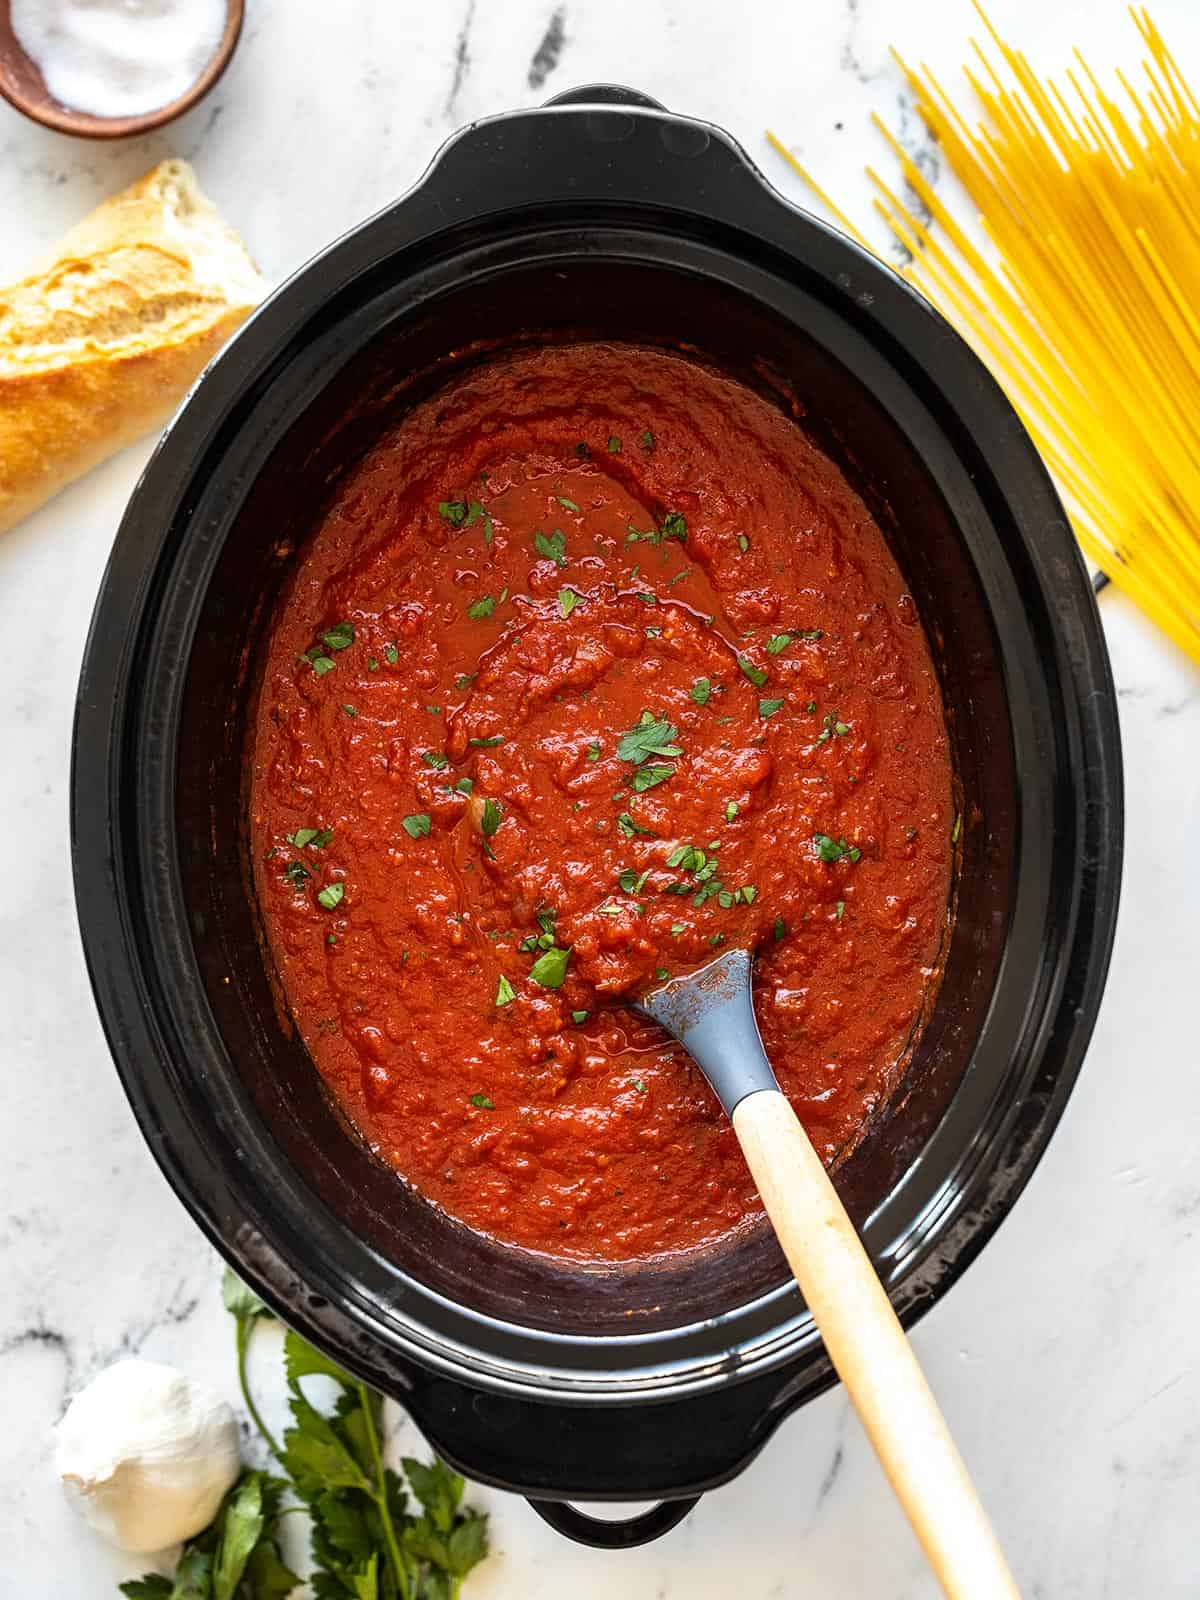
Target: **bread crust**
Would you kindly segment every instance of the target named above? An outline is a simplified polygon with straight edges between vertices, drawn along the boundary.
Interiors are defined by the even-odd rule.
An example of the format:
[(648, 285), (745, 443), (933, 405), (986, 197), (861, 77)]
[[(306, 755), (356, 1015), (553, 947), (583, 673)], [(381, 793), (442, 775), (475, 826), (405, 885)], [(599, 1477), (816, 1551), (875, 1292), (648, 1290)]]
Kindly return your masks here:
[(44, 268), (0, 291), (0, 533), (7, 529), (108, 456), (145, 433), (163, 425), (206, 364), (261, 299), (265, 285), (244, 247), (204, 196), (186, 162), (163, 162), (130, 188), (102, 204), (66, 236)]

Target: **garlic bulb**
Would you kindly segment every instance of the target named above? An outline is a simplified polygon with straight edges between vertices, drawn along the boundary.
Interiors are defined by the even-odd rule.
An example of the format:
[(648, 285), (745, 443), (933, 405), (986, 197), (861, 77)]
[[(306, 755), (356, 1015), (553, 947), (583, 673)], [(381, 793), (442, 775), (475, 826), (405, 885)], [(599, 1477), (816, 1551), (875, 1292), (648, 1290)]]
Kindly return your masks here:
[(208, 1525), (240, 1470), (237, 1426), (231, 1408), (211, 1391), (168, 1366), (132, 1358), (109, 1367), (74, 1397), (56, 1431), (56, 1468), (68, 1493), (91, 1526), (123, 1550), (139, 1552), (157, 1551), (193, 1535)]

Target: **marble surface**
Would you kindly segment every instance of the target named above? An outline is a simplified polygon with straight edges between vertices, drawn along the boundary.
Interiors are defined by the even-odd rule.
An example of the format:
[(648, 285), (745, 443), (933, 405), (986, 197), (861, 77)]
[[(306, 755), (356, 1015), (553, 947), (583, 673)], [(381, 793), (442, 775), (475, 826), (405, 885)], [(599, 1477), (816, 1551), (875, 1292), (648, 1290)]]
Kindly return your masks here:
[[(954, 1292), (918, 1328), (916, 1342), (1028, 1595), (1059, 1600), (1200, 1594), (1200, 1377), (1195, 1329), (1200, 1318), (1200, 1095), (1194, 1006), (1200, 939), (1200, 676), (1110, 590), (1102, 604), (1118, 684), (1127, 764), (1129, 856), (1113, 973), (1083, 1077), (1048, 1154), (1011, 1218)], [(862, 162), (881, 157), (865, 118), (873, 106), (914, 130), (886, 45), (950, 71), (963, 57), (973, 18), (965, 1), (894, 8), (884, 0), (700, 5), (668, 0), (453, 0), (441, 7), (400, 0), (250, 0), (244, 40), (226, 78), (206, 103), (161, 135), (109, 148), (38, 130), (0, 103), (0, 280), (12, 274), (92, 204), (167, 153), (187, 156), (273, 278), (285, 275), (328, 240), (404, 190), (456, 125), (592, 79), (630, 80), (669, 103), (732, 127), (783, 189), (796, 190), (761, 140), (770, 123), (863, 214)], [(175, 1362), (234, 1398), (232, 1335), (218, 1301), (219, 1265), (161, 1179), (127, 1110), (94, 1015), (74, 924), (67, 845), (68, 756), (75, 681), (93, 599), (119, 516), (150, 446), (131, 448), (0, 541), (6, 644), (0, 728), (7, 778), (0, 922), (0, 1082), (0, 1598), (99, 1600), (142, 1565), (98, 1545), (67, 1510), (52, 1475), (49, 1432), (70, 1393), (113, 1358), (134, 1352)], [(758, 1462), (658, 1544), (626, 1554), (590, 1554), (556, 1539), (521, 1501), (479, 1490), (473, 1497), (493, 1512), (495, 1555), (467, 1586), (469, 1600), (538, 1600), (570, 1590), (594, 1600), (926, 1600), (935, 1586), (839, 1391), (790, 1418)], [(1131, 61), (1135, 37), (1121, 5), (992, 0), (991, 13), (1039, 65), (1062, 64), (1076, 42), (1102, 67)], [(1191, 0), (1156, 0), (1154, 12), (1195, 82), (1200, 80), (1200, 16)], [(265, 1382), (276, 1357), (266, 1333), (258, 1353)]]

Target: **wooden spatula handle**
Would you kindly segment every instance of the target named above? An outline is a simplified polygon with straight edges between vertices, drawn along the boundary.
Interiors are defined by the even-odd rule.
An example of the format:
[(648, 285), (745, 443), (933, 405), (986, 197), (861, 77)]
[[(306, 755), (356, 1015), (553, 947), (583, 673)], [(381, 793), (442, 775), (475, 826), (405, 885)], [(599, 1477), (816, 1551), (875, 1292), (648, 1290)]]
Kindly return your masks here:
[(955, 1443), (872, 1264), (816, 1152), (786, 1098), (776, 1090), (751, 1093), (735, 1107), (732, 1122), (768, 1214), (830, 1356), (946, 1595), (955, 1600), (1012, 1600), (1020, 1595)]

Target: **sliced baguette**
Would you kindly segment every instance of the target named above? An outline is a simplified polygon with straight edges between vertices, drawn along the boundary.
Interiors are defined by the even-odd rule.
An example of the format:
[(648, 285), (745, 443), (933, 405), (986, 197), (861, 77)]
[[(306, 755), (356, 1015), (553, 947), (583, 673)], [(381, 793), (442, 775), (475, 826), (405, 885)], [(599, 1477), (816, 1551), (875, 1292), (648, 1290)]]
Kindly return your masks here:
[(202, 193), (188, 164), (165, 160), (127, 190), (105, 202), (70, 231), (44, 268), (0, 292), (0, 532), (5, 531), (79, 476), (134, 439), (164, 423), (206, 363), (261, 299), (265, 285), (241, 242)]

